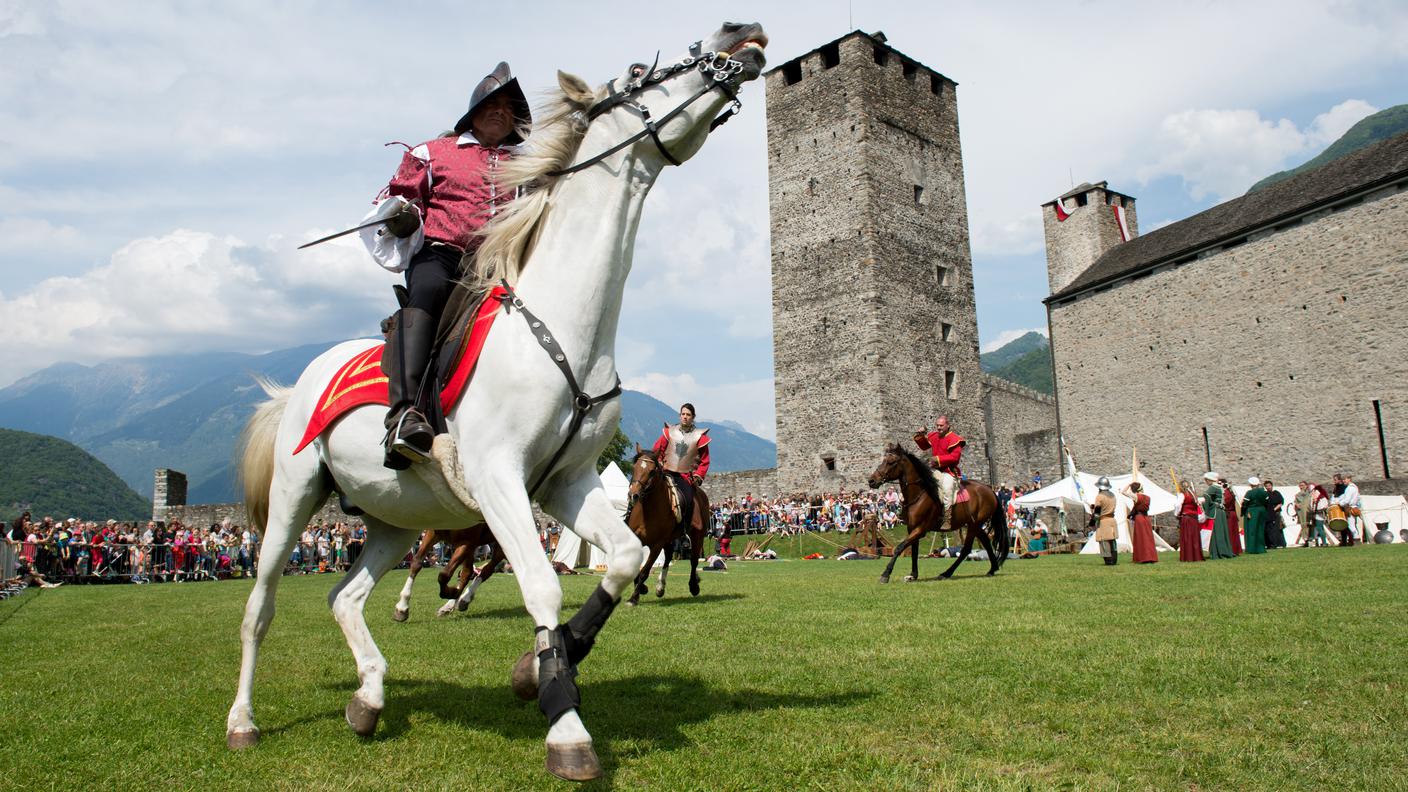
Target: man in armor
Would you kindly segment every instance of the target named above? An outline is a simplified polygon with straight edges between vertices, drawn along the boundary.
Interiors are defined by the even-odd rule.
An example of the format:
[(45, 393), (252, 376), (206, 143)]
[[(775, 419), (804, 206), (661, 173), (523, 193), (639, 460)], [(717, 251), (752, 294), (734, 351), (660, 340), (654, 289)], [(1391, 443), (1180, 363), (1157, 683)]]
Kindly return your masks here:
[(693, 526), (696, 530), (702, 528), (704, 516), (695, 508), (695, 488), (701, 485), (710, 463), (708, 428), (698, 428), (694, 422), (696, 412), (692, 403), (684, 403), (679, 410), (680, 422), (676, 425), (665, 424), (661, 437), (654, 443), (653, 450), (680, 495), (682, 523)]
[(383, 219), (385, 224), (362, 231), (362, 238), (378, 263), (393, 272), (406, 272), (407, 300), (392, 320), (382, 361), (390, 392), (386, 442), (388, 468), (399, 469), (429, 458), (434, 430), (424, 414), (425, 404), (436, 395), (433, 380), (426, 381), (440, 317), (460, 275), (461, 260), (474, 252), (481, 239), (475, 234), (513, 194), (500, 195), (493, 176), (500, 161), (512, 157), (531, 118), (526, 98), (506, 63), (502, 63), (474, 89), (468, 108), (450, 133), (408, 149), (397, 171), (366, 219)]
[(960, 465), (961, 457), (966, 441), (950, 429), (948, 416), (939, 416), (935, 424), (936, 430), (927, 434), (921, 430), (914, 434), (914, 442), (922, 449), (930, 450), (933, 456), (929, 464), (938, 470), (938, 481), (943, 510), (943, 520), (942, 531), (952, 530), (952, 520), (951, 513), (957, 488), (961, 475)]
[(1101, 475), (1097, 482), (1097, 494), (1093, 503), (1090, 518), (1090, 525), (1096, 529), (1095, 536), (1106, 565), (1115, 565), (1117, 561), (1117, 542), (1118, 532), (1115, 514), (1116, 504), (1109, 479)]

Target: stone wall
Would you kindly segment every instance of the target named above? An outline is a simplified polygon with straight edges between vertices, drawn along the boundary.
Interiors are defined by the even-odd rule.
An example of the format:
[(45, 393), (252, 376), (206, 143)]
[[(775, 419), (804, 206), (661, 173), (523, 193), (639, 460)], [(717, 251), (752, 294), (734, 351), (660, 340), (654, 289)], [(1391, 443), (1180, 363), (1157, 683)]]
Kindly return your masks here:
[[(1040, 471), (1045, 482), (1059, 480), (1061, 470), (1055, 398), (985, 373), (982, 377), (984, 425), (989, 455), (986, 460), (986, 478), (994, 486), (1005, 483), (1012, 486), (1027, 485), (1035, 471)], [(976, 478), (982, 471), (975, 459), (966, 465), (965, 470)]]
[[(978, 342), (954, 82), (892, 49), (879, 38), (856, 32), (769, 72), (766, 76), (778, 461), (777, 486), (784, 491), (824, 491), (862, 486), (886, 443), (906, 438), (941, 414), (950, 414), (958, 427), (982, 427)], [(980, 431), (976, 435), (969, 452), (986, 457)]]
[(1408, 195), (1399, 185), (1339, 211), (1319, 213), (1292, 226), (1253, 234), (1246, 243), (1049, 308), (1061, 427), (1082, 470), (1125, 470), (1135, 442), (1147, 475), (1166, 486), (1170, 465), (1191, 480), (1205, 471), (1204, 429), (1214, 469), (1237, 482), (1254, 475), (1279, 481), (1326, 480), (1337, 470), (1352, 471), (1361, 479), (1384, 478), (1373, 401), (1379, 401), (1392, 476), (1408, 475), (1408, 423), (1400, 428), (1395, 419), (1408, 414)]
[(1105, 181), (1094, 185), (1083, 185), (1070, 193), (1062, 204), (1070, 214), (1064, 221), (1057, 219), (1054, 200), (1042, 207), (1050, 293), (1055, 294), (1070, 284), (1108, 250), (1123, 241), (1111, 207), (1117, 204), (1124, 207), (1131, 239), (1139, 234), (1135, 199), (1107, 189)]
[(747, 494), (757, 497), (772, 497), (780, 494), (777, 485), (777, 470), (772, 468), (720, 473), (709, 473), (703, 486), (712, 503), (718, 503), (728, 498), (739, 498)]
[[(161, 517), (155, 519), (168, 521), (179, 520), (182, 524), (190, 526), (205, 526), (221, 523), (228, 520), (231, 525), (243, 526), (248, 524), (243, 503), (168, 506)], [(346, 515), (340, 508), (337, 497), (333, 495), (312, 518), (311, 523), (353, 523), (360, 522), (360, 518)]]

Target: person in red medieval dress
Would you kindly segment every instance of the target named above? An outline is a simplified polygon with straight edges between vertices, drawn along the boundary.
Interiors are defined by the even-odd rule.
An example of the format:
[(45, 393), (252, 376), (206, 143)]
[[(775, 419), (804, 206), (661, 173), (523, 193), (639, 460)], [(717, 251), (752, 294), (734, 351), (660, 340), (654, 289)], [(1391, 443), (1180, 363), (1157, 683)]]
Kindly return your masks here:
[(1236, 497), (1230, 484), (1224, 478), (1220, 483), (1224, 490), (1224, 509), (1228, 510), (1227, 514), (1229, 537), (1232, 547), (1233, 557), (1243, 554), (1243, 548), (1237, 502)]
[(1199, 506), (1189, 483), (1185, 481), (1179, 483), (1181, 502), (1177, 513), (1179, 522), (1179, 558), (1180, 562), (1205, 561), (1202, 550), (1199, 515)]
[(931, 451), (933, 458), (929, 464), (939, 471), (938, 479), (940, 494), (943, 506), (943, 524), (940, 530), (947, 531), (952, 530), (952, 521), (951, 514), (957, 487), (962, 475), (960, 467), (961, 457), (966, 441), (950, 428), (948, 416), (938, 416), (935, 425), (935, 431), (927, 433), (920, 431), (915, 433), (913, 438), (919, 448)]
[(1122, 490), (1122, 494), (1131, 499), (1133, 503), (1128, 514), (1129, 531), (1133, 552), (1133, 561), (1137, 564), (1156, 563), (1158, 558), (1149, 511), (1151, 502), (1149, 496), (1142, 492), (1142, 485), (1134, 480)]
[(493, 178), (500, 162), (513, 156), (531, 119), (528, 103), (507, 63), (502, 63), (473, 90), (468, 109), (448, 134), (409, 148), (395, 174), (364, 221), (386, 221), (361, 232), (364, 243), (380, 265), (394, 272), (405, 272), (408, 299), (393, 319), (381, 365), (388, 378), (390, 404), (386, 419), (386, 467), (405, 469), (410, 463), (428, 460), (435, 430), (426, 416), (426, 405), (434, 395), (433, 379), (422, 392), (441, 314), (461, 274), (461, 263), (476, 251), (481, 238), (475, 234), (514, 195), (500, 194)]
[(701, 486), (710, 464), (708, 428), (699, 428), (695, 423), (696, 412), (693, 403), (686, 403), (681, 406), (679, 414), (680, 422), (675, 425), (665, 424), (661, 437), (654, 444), (653, 451), (679, 493), (683, 525), (693, 526), (695, 530), (702, 530), (707, 515), (702, 514), (696, 507), (695, 489)]

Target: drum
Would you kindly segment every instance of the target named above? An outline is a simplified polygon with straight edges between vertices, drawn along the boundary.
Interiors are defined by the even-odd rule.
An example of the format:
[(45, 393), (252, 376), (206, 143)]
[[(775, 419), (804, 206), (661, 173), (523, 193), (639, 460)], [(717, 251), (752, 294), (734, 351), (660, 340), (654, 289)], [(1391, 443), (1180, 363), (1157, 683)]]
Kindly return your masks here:
[(1340, 532), (1348, 529), (1349, 525), (1344, 509), (1339, 504), (1333, 504), (1329, 507), (1328, 514), (1328, 526), (1331, 531)]

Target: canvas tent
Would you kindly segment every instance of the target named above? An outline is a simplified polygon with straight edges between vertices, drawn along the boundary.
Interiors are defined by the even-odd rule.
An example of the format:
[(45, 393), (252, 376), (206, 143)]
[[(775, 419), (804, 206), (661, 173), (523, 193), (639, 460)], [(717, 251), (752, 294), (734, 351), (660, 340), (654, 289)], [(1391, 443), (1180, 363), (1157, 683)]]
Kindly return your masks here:
[[(606, 555), (602, 550), (584, 541), (574, 532), (564, 526), (560, 535), (557, 547), (553, 555), (553, 561), (562, 563), (571, 568), (589, 566), (594, 569), (604, 569), (606, 565)], [(624, 474), (617, 465), (609, 464), (599, 476), (613, 505), (624, 519), (628, 496), (629, 483)]]
[[(1096, 485), (1099, 475), (1078, 472), (1050, 485), (1016, 499), (1016, 506), (1023, 508), (1057, 508), (1068, 512), (1077, 511), (1087, 514), (1098, 490)], [(1132, 552), (1128, 524), (1128, 512), (1133, 502), (1118, 493), (1133, 479), (1131, 474), (1110, 477), (1111, 487), (1116, 496), (1117, 547), (1120, 552)], [(1163, 489), (1140, 472), (1138, 479), (1144, 493), (1150, 497), (1150, 516), (1174, 511), (1180, 503), (1178, 496)], [(1082, 548), (1080, 554), (1095, 554), (1099, 552), (1098, 543), (1091, 537)], [(1171, 551), (1175, 549), (1155, 532), (1155, 545), (1159, 551)], [(1079, 490), (1076, 485), (1078, 479), (1080, 483)]]

